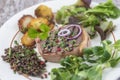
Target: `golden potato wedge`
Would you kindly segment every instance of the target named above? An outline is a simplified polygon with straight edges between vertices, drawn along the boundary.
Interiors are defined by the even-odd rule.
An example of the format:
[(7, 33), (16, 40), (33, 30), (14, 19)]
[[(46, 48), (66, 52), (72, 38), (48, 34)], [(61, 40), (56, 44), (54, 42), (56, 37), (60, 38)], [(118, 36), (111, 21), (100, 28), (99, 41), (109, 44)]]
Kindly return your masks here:
[(25, 33), (27, 31), (27, 27), (31, 20), (35, 18), (34, 17), (30, 15), (24, 15), (19, 19), (18, 23), (19, 27), (19, 30), (23, 33)]
[(41, 18), (37, 18), (32, 20), (31, 21), (28, 26), (28, 28), (33, 28), (37, 30), (39, 30), (40, 25), (43, 24), (49, 25), (49, 21), (47, 19), (43, 18), (39, 17)]
[(53, 22), (49, 22), (46, 18), (39, 17), (41, 18), (37, 18), (32, 20), (31, 21), (28, 26), (28, 30), (29, 28), (33, 28), (37, 30), (40, 30), (40, 28), (39, 28), (41, 24), (45, 24), (49, 26), (51, 30), (54, 28), (54, 23)]
[(35, 40), (31, 38), (28, 36), (28, 32), (27, 32), (22, 36), (21, 41), (21, 43), (25, 46), (30, 47), (34, 45), (35, 44)]
[(38, 17), (43, 17), (48, 19), (49, 20), (53, 20), (54, 15), (53, 14), (51, 8), (48, 7), (44, 5), (42, 5), (38, 6), (35, 10), (35, 15)]

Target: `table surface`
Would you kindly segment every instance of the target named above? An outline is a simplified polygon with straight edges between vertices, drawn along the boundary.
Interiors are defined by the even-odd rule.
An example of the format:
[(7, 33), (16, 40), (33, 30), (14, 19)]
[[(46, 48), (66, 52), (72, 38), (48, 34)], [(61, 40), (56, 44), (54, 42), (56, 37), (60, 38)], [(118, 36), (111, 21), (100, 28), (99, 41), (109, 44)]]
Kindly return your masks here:
[[(6, 21), (15, 14), (24, 9), (31, 6), (42, 2), (49, 1), (51, 0), (0, 0), (0, 25), (1, 27), (4, 22), (5, 24), (5, 20)], [(118, 0), (113, 0), (116, 5), (119, 6), (120, 6), (120, 1)], [(96, 2), (100, 3), (98, 2), (103, 2), (107, 0), (92, 0), (92, 1)]]

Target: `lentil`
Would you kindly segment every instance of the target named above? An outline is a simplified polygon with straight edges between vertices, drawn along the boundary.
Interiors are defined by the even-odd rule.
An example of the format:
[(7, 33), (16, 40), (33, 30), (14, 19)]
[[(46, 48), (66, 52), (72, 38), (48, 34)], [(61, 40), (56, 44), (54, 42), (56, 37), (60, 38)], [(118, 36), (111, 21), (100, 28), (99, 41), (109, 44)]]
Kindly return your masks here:
[(37, 55), (37, 54), (33, 48), (31, 48), (25, 47), (21, 45), (18, 45), (12, 48), (9, 48), (5, 49), (5, 54), (6, 55), (2, 56), (3, 60), (9, 63), (10, 63), (11, 67), (11, 70), (12, 68), (14, 72), (18, 72), (20, 74), (26, 74), (32, 76), (36, 76), (40, 77), (44, 72), (45, 70), (46, 72), (45, 66), (46, 66), (45, 62), (39, 59)]

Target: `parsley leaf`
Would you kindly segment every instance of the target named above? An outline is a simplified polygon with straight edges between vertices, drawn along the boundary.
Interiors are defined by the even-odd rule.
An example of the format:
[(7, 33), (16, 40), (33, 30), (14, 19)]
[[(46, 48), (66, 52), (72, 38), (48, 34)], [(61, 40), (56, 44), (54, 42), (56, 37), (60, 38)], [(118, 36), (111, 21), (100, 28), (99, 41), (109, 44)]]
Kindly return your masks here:
[(45, 40), (48, 36), (48, 32), (43, 32), (45, 33), (41, 33), (40, 32), (39, 37), (41, 40)]
[(31, 28), (28, 30), (28, 34), (30, 38), (37, 38), (37, 37), (41, 39), (42, 40), (43, 40), (47, 39), (49, 31), (50, 31), (50, 28), (45, 24), (41, 24), (39, 28), (40, 28), (41, 31), (39, 31), (33, 28)]
[(41, 24), (40, 26), (40, 30), (43, 32), (49, 32), (50, 30), (50, 28), (45, 24)]
[(39, 33), (36, 29), (32, 28), (31, 27), (28, 31), (28, 34), (30, 38), (34, 38), (38, 37)]

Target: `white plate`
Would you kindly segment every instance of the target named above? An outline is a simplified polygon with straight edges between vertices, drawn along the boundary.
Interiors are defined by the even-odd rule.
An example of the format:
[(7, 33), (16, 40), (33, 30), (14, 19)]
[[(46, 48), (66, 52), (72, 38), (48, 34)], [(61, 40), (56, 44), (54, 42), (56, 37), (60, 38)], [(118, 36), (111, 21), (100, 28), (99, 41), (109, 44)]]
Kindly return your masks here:
[[(77, 1), (75, 0), (54, 0), (56, 1), (51, 1), (43, 3), (41, 3), (32, 7), (26, 9), (20, 12), (7, 21), (2, 27), (1, 25), (0, 32), (0, 56), (4, 54), (4, 49), (9, 47), (11, 40), (12, 39), (14, 34), (16, 33), (18, 29), (18, 24), (17, 26), (18, 21), (23, 15), (28, 14), (35, 16), (34, 15), (34, 11), (37, 6), (41, 4), (44, 4), (50, 7), (51, 9), (52, 7), (52, 11), (55, 12), (61, 8), (62, 6), (67, 5), (73, 4), (73, 3)], [(0, 59), (0, 80), (29, 80), (24, 77), (16, 73), (15, 75), (13, 71), (13, 70), (10, 69), (10, 65), (2, 60), (1, 56)], [(113, 21), (116, 26), (117, 24), (116, 30), (114, 32), (117, 39), (119, 39), (120, 37), (120, 28), (119, 30), (120, 24), (120, 18), (118, 19), (117, 19)], [(47, 65), (47, 70), (49, 71), (52, 69), (50, 68), (58, 67), (61, 65), (53, 63), (48, 62)], [(98, 42), (100, 42), (100, 38), (98, 36), (93, 40), (91, 40), (91, 44), (92, 46), (101, 44)], [(40, 80), (40, 78), (32, 77), (31, 76), (32, 80)], [(21, 35), (22, 34), (18, 35), (16, 39), (19, 40), (20, 40)], [(113, 41), (113, 39), (111, 35), (107, 38)], [(92, 3), (92, 6), (96, 5), (94, 4), (96, 3)], [(50, 80), (50, 78), (49, 78), (45, 80)]]

